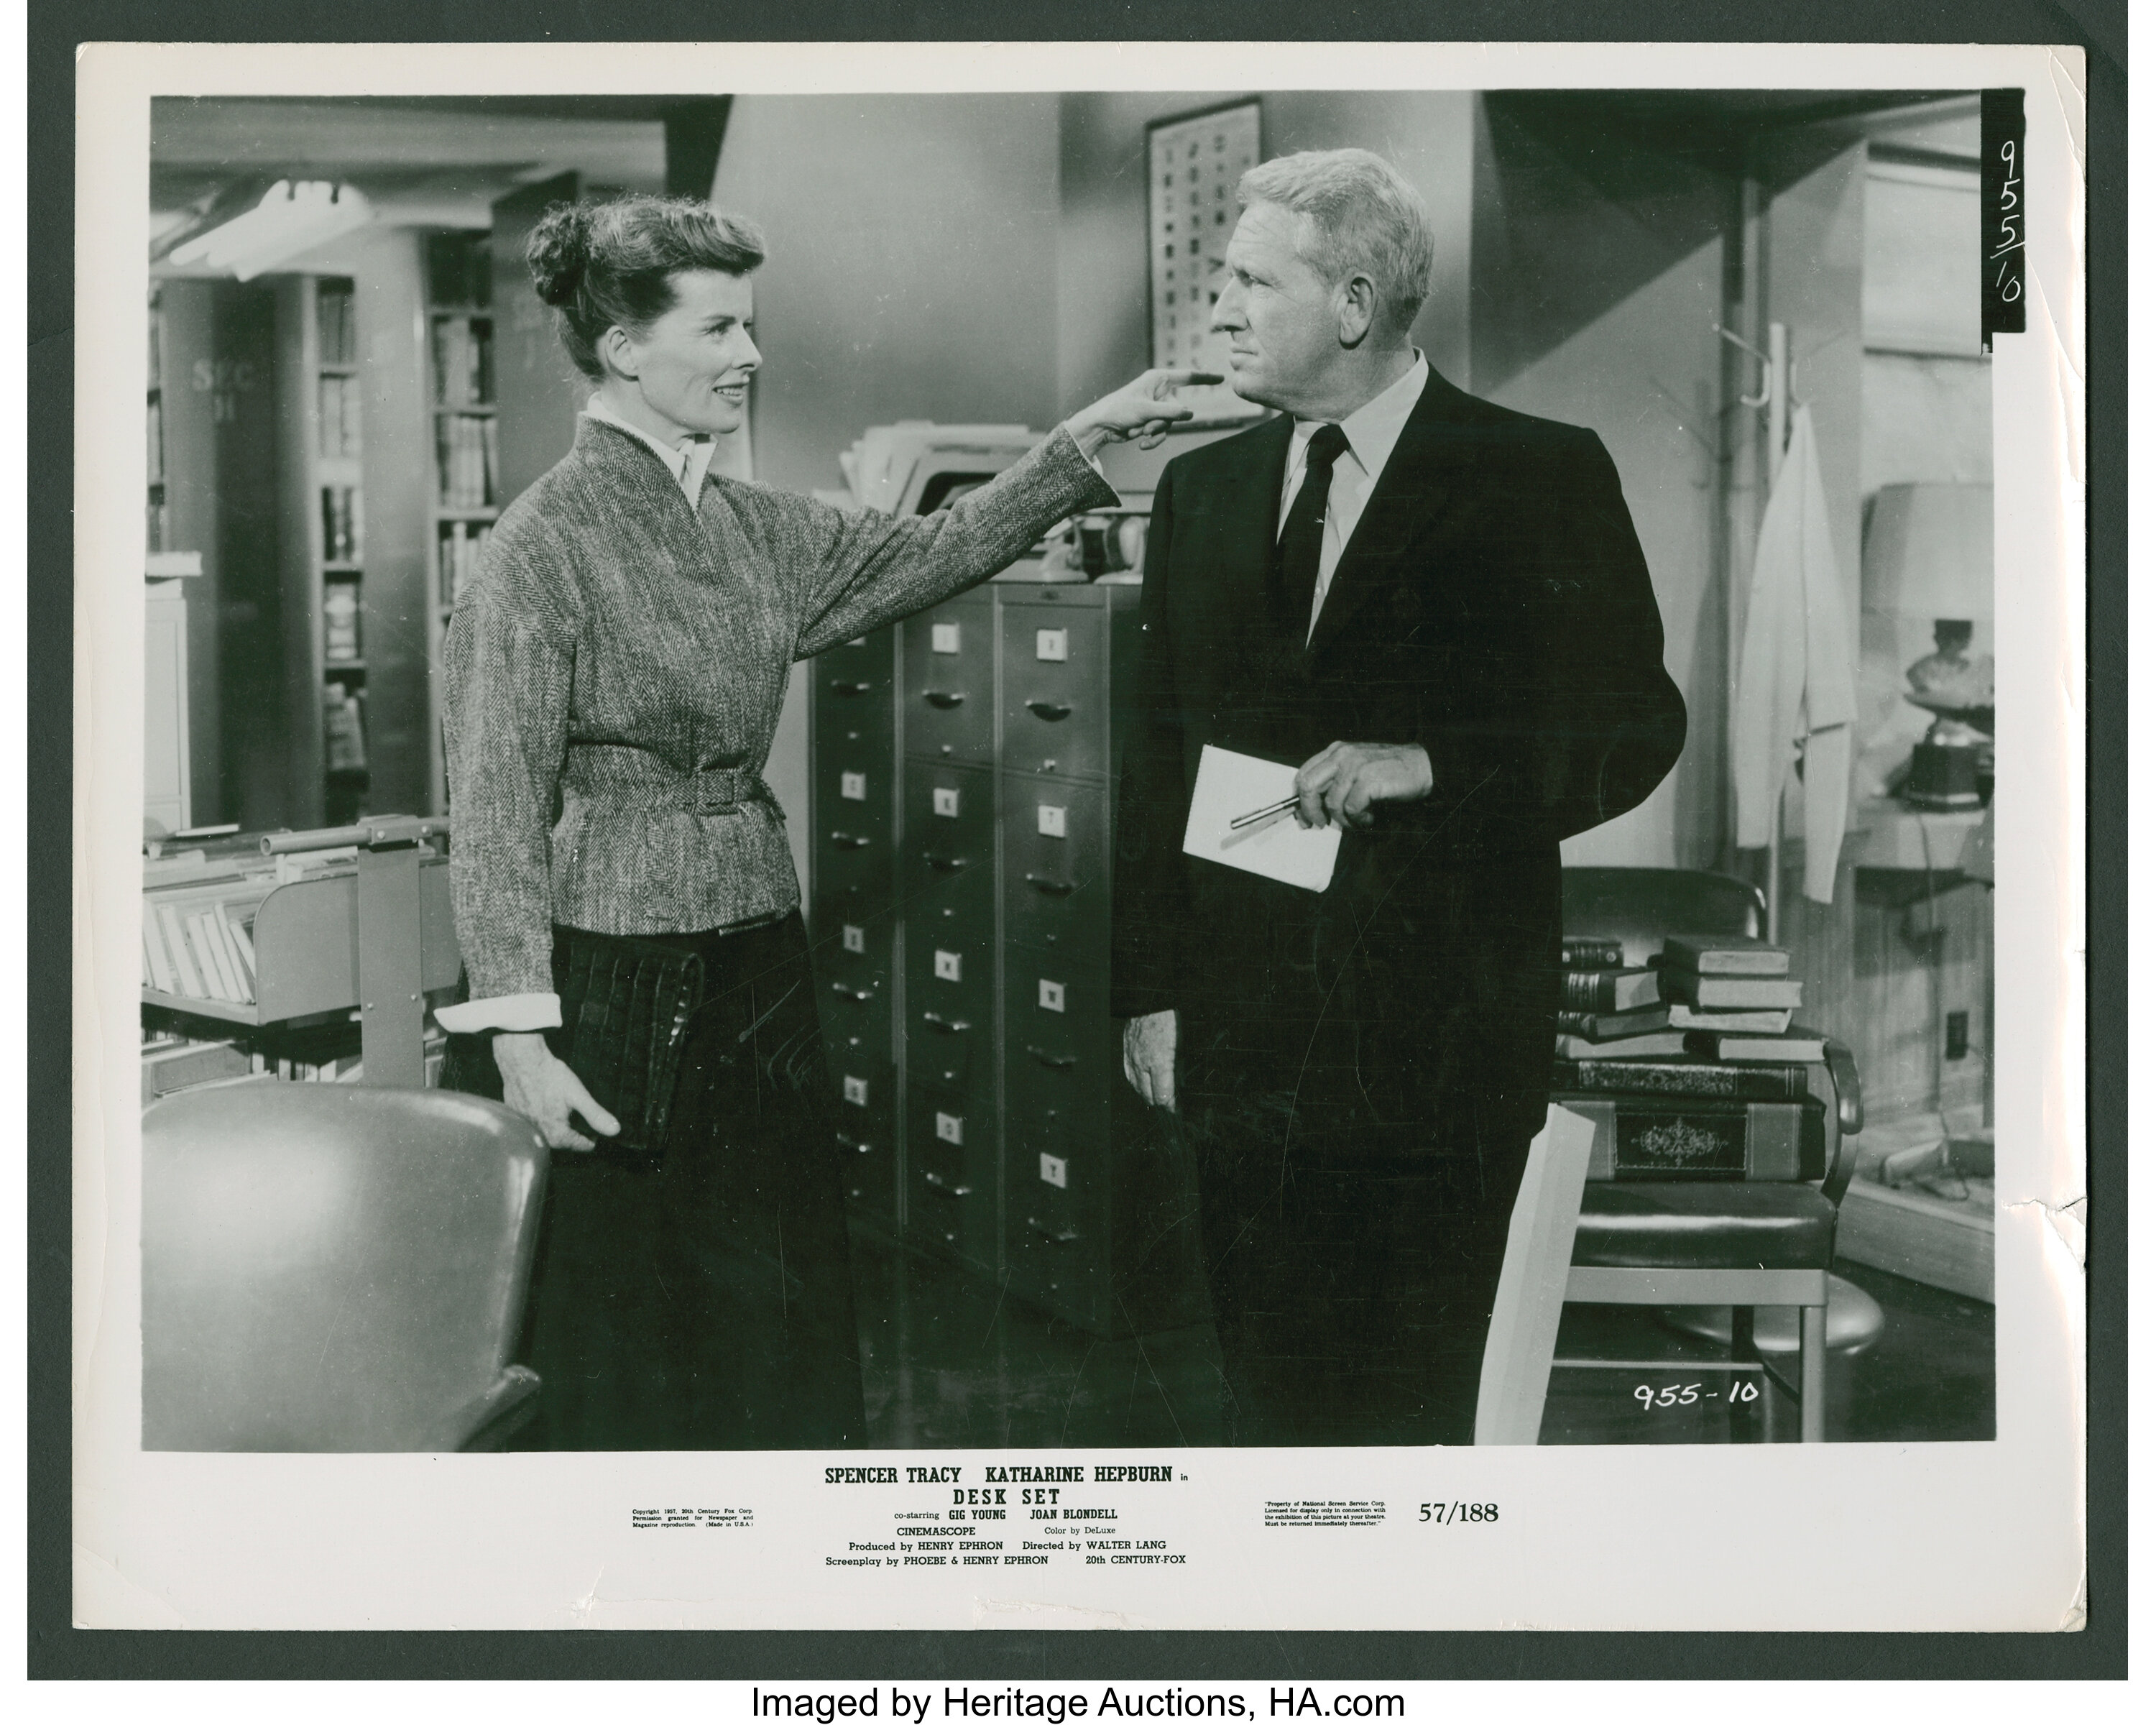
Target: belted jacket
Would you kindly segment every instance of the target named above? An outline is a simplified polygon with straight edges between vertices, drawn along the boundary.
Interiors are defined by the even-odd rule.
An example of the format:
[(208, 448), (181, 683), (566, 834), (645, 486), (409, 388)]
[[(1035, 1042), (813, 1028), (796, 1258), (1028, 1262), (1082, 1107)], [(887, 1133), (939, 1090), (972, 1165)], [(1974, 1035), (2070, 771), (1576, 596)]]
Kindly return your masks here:
[(474, 578), (457, 596), (445, 646), (445, 721), (456, 922), (472, 999), (551, 995), (554, 924), (619, 935), (720, 930), (772, 922), (800, 903), (783, 812), (762, 778), (793, 663), (930, 605), (1006, 567), (1060, 518), (1116, 500), (1067, 433), (1059, 430), (1023, 460), (945, 511), (912, 518), (841, 508), (758, 484), (707, 474), (693, 508), (659, 455), (629, 432), (587, 415), (568, 454), (506, 509)]

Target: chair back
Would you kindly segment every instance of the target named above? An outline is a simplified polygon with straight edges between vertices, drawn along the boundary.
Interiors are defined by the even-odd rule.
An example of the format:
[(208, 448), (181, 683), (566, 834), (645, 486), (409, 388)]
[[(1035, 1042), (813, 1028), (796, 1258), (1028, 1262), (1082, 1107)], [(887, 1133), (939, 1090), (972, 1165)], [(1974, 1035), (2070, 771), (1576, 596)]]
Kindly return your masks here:
[(177, 1450), (396, 1451), (456, 1447), (464, 1415), (499, 1384), (518, 1337), (547, 1170), (547, 1148), (531, 1124), (499, 1105), (452, 1092), (295, 1083), (215, 1088), (172, 1096), (145, 1113), (142, 1158), (142, 1448)]
[(1763, 893), (1751, 883), (1714, 871), (1681, 869), (1592, 866), (1562, 870), (1562, 926), (1567, 937), (1597, 936), (1622, 940), (1627, 965), (1641, 966), (1673, 933), (1761, 937), (1764, 933), (1765, 908)]

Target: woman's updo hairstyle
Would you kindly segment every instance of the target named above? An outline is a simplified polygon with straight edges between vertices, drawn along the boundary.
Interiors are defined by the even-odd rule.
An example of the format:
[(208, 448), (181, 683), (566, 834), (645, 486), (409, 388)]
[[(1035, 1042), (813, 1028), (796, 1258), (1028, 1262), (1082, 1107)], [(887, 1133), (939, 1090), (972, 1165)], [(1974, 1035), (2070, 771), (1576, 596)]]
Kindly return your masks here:
[(616, 325), (639, 336), (676, 303), (672, 278), (683, 270), (711, 270), (742, 276), (760, 266), (766, 256), (762, 232), (746, 218), (721, 213), (702, 200), (629, 193), (601, 204), (556, 204), (546, 213), (526, 241), (526, 259), (539, 299), (558, 311), (557, 327), (566, 350), (580, 371), (596, 381), (606, 375), (596, 347), (606, 331)]

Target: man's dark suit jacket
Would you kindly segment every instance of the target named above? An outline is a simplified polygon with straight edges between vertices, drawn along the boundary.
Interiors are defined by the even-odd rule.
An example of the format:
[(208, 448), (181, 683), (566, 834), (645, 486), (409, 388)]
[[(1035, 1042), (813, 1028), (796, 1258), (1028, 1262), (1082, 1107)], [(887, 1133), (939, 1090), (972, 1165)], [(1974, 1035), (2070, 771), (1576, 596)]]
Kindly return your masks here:
[[(1507, 1212), (1517, 1173), (1484, 1165), (1494, 1142), (1523, 1148), (1543, 1115), (1559, 987), (1559, 840), (1631, 809), (1676, 760), (1686, 732), (1683, 701), (1663, 669), (1661, 620), (1614, 465), (1592, 432), (1512, 413), (1462, 393), (1432, 372), (1341, 558), (1306, 648), (1307, 605), (1279, 592), (1273, 548), (1291, 422), (1283, 416), (1170, 462), (1157, 490), (1146, 554), (1139, 689), (1118, 796), (1111, 1009), (1118, 1017), (1178, 1009), (1186, 1060), (1224, 1050), (1216, 1083), (1269, 1093), (1272, 1113), (1364, 1148), (1456, 1154), (1471, 1186), (1497, 1174)], [(1427, 800), (1378, 805), (1375, 825), (1344, 834), (1332, 885), (1320, 896), (1183, 855), (1181, 844), (1200, 750), (1208, 743), (1296, 765), (1334, 741), (1423, 744), (1435, 778)]]

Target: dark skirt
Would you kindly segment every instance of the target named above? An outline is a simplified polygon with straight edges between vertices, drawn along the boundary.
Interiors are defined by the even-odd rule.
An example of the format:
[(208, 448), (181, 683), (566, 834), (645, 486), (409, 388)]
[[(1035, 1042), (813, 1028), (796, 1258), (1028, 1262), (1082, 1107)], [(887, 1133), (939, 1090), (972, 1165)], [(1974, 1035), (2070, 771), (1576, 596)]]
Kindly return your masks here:
[[(639, 936), (701, 957), (705, 993), (688, 1026), (664, 1153), (641, 1159), (608, 1149), (553, 1153), (520, 1358), (541, 1377), (537, 1414), (511, 1446), (555, 1450), (824, 1449), (860, 1446), (866, 1440), (842, 1182), (805, 932), (798, 912), (778, 922), (735, 932)], [(459, 1055), (493, 1076), (490, 1037), (456, 1038)]]

